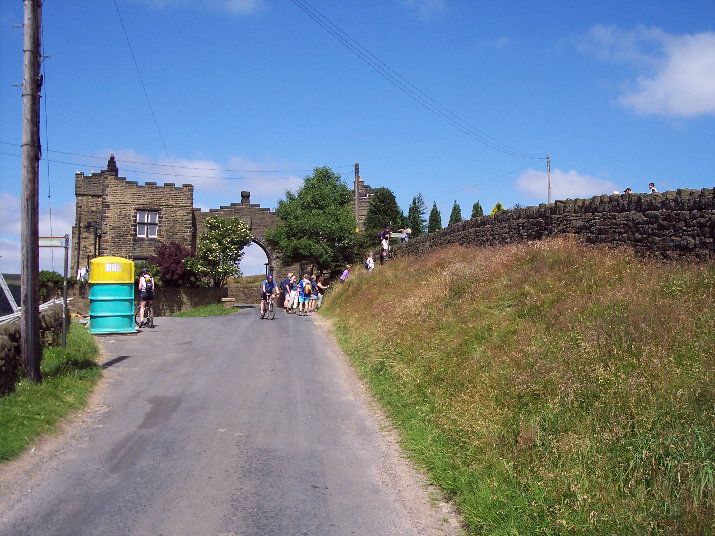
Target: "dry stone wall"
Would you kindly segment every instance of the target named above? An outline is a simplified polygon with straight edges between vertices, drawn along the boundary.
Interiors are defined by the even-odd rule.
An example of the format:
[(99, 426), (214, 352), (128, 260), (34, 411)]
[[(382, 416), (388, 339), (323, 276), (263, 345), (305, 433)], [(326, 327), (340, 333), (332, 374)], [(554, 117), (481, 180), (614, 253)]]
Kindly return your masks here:
[(654, 194), (633, 194), (598, 196), (592, 198), (558, 201), (552, 204), (508, 210), (493, 216), (484, 216), (456, 224), (440, 231), (421, 236), (395, 248), (396, 255), (420, 255), (432, 249), (455, 244), (485, 246), (544, 239), (555, 235), (574, 235), (586, 243), (630, 246), (640, 253), (669, 259), (692, 257), (701, 260), (711, 260), (715, 254), (715, 189), (680, 190)]

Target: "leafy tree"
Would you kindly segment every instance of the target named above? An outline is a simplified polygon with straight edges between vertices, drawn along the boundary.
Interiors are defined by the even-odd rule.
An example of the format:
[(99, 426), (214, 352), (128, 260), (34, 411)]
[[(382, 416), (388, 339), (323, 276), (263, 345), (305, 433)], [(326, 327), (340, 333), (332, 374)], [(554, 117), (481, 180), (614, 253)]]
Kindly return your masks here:
[(436, 202), (433, 202), (433, 206), (430, 212), (428, 224), (428, 232), (431, 233), (436, 231), (442, 229), (441, 215), (439, 210), (437, 207)]
[(460, 205), (455, 200), (453, 206), (450, 216), (448, 226), (450, 226), (454, 224), (459, 223), (463, 221), (463, 217), (462, 217)]
[(369, 231), (381, 230), (388, 226), (398, 228), (403, 226), (404, 216), (397, 203), (394, 193), (388, 188), (381, 187), (375, 189), (373, 197), (370, 200), (365, 220), (365, 228)]
[(192, 256), (191, 250), (182, 244), (176, 241), (158, 244), (155, 249), (154, 256), (149, 259), (150, 263), (158, 267), (158, 271), (154, 275), (159, 277), (166, 286), (171, 286), (175, 287), (192, 284), (196, 278), (196, 274), (186, 266), (185, 260)]
[(491, 214), (492, 216), (500, 212), (505, 210), (501, 202), (497, 202), (493, 208), (491, 212)]
[(427, 211), (422, 194), (418, 193), (413, 199), (409, 207), (405, 225), (412, 230), (411, 237), (417, 237), (426, 232), (427, 228), (427, 221), (425, 217), (427, 213)]
[(247, 224), (238, 218), (230, 218), (210, 217), (205, 220), (204, 224), (206, 231), (201, 234), (198, 239), (196, 256), (185, 259), (186, 266), (211, 283), (215, 287), (224, 286), (228, 278), (241, 276), (239, 264), (243, 254), (243, 248), (250, 243), (253, 239)]
[(474, 204), (472, 208), (472, 211), (471, 218), (474, 218), (483, 216), (483, 210), (479, 201), (477, 200)]
[(275, 227), (266, 231), (266, 240), (270, 246), (278, 250), (284, 265), (298, 264), (311, 266), (311, 270), (338, 272), (345, 264), (353, 262), (356, 256), (355, 243), (355, 234), (356, 221), (352, 209), (352, 193), (342, 181), (340, 176), (327, 167), (315, 168), (312, 176), (306, 177), (303, 185), (296, 194), (289, 191), (285, 193), (285, 199), (279, 200), (276, 213), (283, 221)]

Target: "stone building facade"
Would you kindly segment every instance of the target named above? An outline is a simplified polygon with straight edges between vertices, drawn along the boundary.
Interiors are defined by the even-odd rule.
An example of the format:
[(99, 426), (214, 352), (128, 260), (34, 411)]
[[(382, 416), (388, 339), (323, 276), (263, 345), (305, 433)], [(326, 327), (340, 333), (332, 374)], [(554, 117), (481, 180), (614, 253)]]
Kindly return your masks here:
[[(150, 181), (142, 185), (120, 176), (114, 155), (110, 155), (106, 169), (88, 176), (80, 172), (75, 174), (75, 187), (76, 205), (75, 224), (72, 229), (72, 274), (88, 266), (91, 259), (98, 256), (117, 256), (138, 261), (145, 260), (152, 256), (158, 243), (176, 241), (194, 250), (198, 237), (204, 230), (204, 222), (209, 217), (237, 217), (247, 223), (256, 243), (264, 250), (270, 267), (280, 267), (280, 256), (265, 242), (265, 230), (280, 223), (280, 218), (271, 210), (250, 202), (250, 192), (241, 192), (241, 202), (204, 211), (193, 206), (194, 185), (166, 183), (162, 186)], [(364, 220), (372, 189), (360, 179), (358, 189), (358, 225)], [(282, 267), (296, 271), (299, 267)]]

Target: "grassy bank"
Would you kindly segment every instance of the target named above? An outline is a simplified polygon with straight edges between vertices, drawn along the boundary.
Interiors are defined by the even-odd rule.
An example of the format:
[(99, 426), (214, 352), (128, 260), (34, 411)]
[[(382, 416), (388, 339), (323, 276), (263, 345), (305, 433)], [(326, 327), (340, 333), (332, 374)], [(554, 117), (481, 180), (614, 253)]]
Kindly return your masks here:
[(55, 430), (60, 419), (83, 407), (96, 382), (101, 376), (101, 370), (97, 363), (99, 350), (92, 337), (84, 326), (73, 323), (70, 327), (67, 340), (67, 348), (56, 347), (44, 349), (41, 367), (43, 382), (38, 386), (24, 379), (19, 383), (15, 392), (5, 397), (0, 398), (0, 462), (12, 459), (22, 452), (37, 437)]
[(340, 341), (400, 429), (408, 453), (428, 469), (432, 479), (454, 497), (474, 534), (643, 534), (702, 535), (715, 533), (715, 266), (650, 262), (607, 249), (587, 249), (565, 240), (490, 249), (448, 248), (418, 259), (400, 259), (370, 275), (357, 274), (325, 299), (323, 312), (333, 318)]

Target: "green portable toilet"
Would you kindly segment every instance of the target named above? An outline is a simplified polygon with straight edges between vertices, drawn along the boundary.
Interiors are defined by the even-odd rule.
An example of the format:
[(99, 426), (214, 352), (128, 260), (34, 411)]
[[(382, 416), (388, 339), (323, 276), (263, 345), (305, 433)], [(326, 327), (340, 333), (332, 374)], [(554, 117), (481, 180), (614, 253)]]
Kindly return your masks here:
[(107, 256), (94, 258), (90, 263), (89, 281), (90, 285), (89, 300), (89, 332), (95, 334), (132, 333), (136, 332), (134, 321), (134, 262), (125, 258)]

